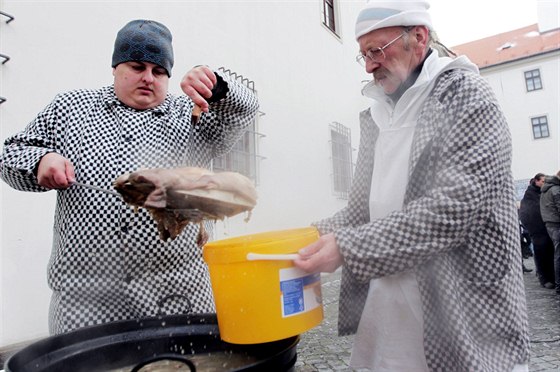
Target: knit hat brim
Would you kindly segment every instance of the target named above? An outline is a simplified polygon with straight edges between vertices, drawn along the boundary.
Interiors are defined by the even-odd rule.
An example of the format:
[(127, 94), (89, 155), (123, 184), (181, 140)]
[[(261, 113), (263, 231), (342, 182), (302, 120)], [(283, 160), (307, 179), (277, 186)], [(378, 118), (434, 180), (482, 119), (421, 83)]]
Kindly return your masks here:
[(398, 26), (415, 26), (422, 25), (428, 27), (431, 31), (433, 28), (431, 18), (428, 12), (429, 4), (427, 1), (380, 1), (374, 0), (367, 3), (357, 16), (355, 34), (357, 40), (362, 36), (372, 31), (383, 28)]

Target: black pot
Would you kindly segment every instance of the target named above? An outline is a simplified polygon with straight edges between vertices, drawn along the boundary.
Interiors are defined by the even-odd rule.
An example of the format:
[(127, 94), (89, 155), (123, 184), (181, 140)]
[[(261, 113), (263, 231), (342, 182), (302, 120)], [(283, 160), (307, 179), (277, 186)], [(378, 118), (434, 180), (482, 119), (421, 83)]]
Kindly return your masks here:
[[(296, 350), (299, 336), (262, 344), (238, 345), (224, 342), (220, 339), (216, 314), (200, 314), (198, 315), (181, 315), (117, 322), (84, 328), (63, 334), (49, 337), (29, 345), (9, 358), (4, 367), (6, 372), (47, 372), (144, 371), (144, 365), (151, 364), (147, 371), (162, 371), (154, 367), (159, 363), (181, 364), (181, 368), (173, 371), (264, 371), (294, 371), (297, 357)], [(163, 363), (157, 359), (166, 359)]]

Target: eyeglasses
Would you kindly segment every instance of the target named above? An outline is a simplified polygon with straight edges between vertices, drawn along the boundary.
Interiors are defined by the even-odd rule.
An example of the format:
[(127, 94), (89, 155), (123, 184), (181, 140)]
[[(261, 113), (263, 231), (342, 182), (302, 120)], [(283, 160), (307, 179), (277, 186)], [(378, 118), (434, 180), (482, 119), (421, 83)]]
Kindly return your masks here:
[(388, 42), (385, 46), (376, 48), (369, 49), (365, 54), (360, 53), (356, 56), (356, 60), (361, 66), (365, 67), (366, 63), (366, 59), (368, 59), (372, 62), (378, 63), (384, 61), (386, 57), (384, 50), (387, 48), (399, 39), (405, 35), (405, 33), (401, 33), (401, 34), (392, 40)]

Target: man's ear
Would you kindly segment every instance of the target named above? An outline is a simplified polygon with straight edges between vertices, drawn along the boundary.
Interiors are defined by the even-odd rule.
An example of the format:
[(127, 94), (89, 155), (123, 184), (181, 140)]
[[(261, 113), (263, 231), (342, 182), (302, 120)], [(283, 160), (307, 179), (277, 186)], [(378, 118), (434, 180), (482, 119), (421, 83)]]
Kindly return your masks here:
[(429, 29), (425, 26), (416, 26), (409, 32), (414, 39), (415, 39), (418, 44), (424, 48), (426, 48), (428, 44), (429, 38)]

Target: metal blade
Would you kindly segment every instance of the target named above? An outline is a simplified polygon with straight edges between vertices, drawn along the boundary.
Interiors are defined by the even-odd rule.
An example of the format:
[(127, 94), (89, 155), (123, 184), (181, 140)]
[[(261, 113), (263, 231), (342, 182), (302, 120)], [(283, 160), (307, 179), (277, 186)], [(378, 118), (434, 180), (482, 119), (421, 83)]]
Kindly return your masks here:
[(121, 198), (122, 197), (118, 192), (99, 187), (82, 183), (80, 182), (74, 181), (71, 186), (77, 186), (82, 187), (101, 192)]

